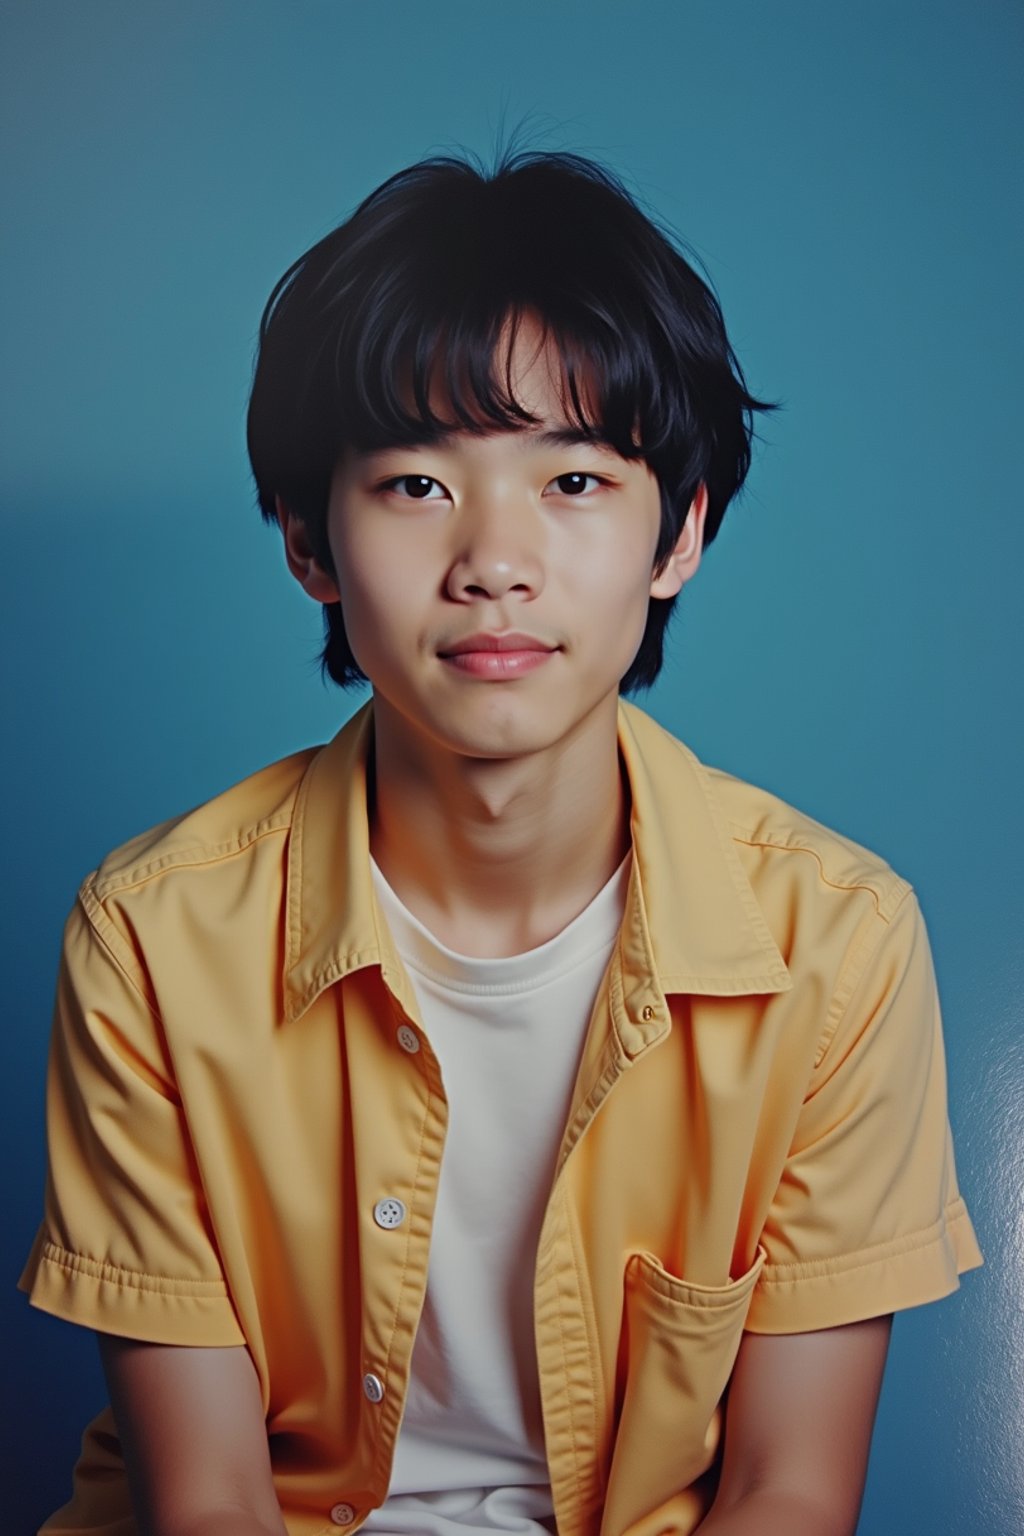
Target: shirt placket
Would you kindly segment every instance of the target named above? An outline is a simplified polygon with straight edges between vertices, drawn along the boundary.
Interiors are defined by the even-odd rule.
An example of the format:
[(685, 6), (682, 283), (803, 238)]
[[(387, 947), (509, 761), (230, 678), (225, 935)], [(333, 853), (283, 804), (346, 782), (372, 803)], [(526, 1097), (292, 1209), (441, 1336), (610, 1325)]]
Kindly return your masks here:
[[(382, 1152), (361, 1159), (357, 1177), (359, 1242), (363, 1302), (359, 1370), (361, 1464), (368, 1469), (369, 1497), (343, 1489), (331, 1514), (332, 1524), (354, 1529), (386, 1496), (409, 1381), (413, 1343), (425, 1296), (430, 1239), (448, 1116), (440, 1070), (404, 976), (383, 966), (381, 1004), (368, 1009), (364, 999), (346, 1014), (346, 1031), (372, 1045), (372, 1053), (360, 1065), (360, 1071), (386, 1080), (386, 1091), (377, 1093), (373, 1140)], [(381, 1175), (384, 1160), (395, 1174)]]
[[(540, 1239), (535, 1280), (535, 1330), (549, 1469), (560, 1536), (588, 1536), (600, 1526), (610, 1430), (587, 1272), (594, 1255), (588, 1255), (573, 1211), (572, 1188), (575, 1154), (603, 1104), (630, 1065), (631, 1059), (664, 1037), (668, 1028), (668, 1009), (645, 944), (640, 965), (620, 947), (614, 955), (591, 1022), (590, 1036), (598, 1046), (577, 1086)], [(640, 920), (646, 941), (646, 925)]]
[[(381, 1382), (380, 1427), (374, 1482), (384, 1493), (389, 1483), (394, 1451), (409, 1383), (412, 1350), (426, 1292), (430, 1241), (448, 1118), (448, 1109), (438, 1061), (425, 1035), (421, 1021), (397, 1003), (393, 1024), (394, 1040), (412, 1068), (421, 1072), (428, 1091), (418, 1127), (419, 1141), (411, 1178), (408, 1206), (410, 1232), (407, 1257), (400, 1277)], [(415, 1036), (419, 1049), (411, 1046)]]

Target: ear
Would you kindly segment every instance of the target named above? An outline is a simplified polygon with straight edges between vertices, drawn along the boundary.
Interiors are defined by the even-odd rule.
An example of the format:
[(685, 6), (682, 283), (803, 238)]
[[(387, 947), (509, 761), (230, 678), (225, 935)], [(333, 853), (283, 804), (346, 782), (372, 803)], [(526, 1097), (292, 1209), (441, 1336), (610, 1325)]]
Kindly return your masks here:
[(308, 595), (321, 603), (336, 603), (341, 599), (334, 576), (322, 567), (313, 551), (306, 526), (302, 520), (277, 495), (275, 502), (277, 517), (283, 533), (286, 559), (290, 571)]
[(697, 573), (702, 553), (708, 500), (706, 487), (701, 483), (689, 508), (676, 544), (661, 567), (652, 578), (650, 595), (655, 598), (670, 599), (676, 596), (685, 584)]

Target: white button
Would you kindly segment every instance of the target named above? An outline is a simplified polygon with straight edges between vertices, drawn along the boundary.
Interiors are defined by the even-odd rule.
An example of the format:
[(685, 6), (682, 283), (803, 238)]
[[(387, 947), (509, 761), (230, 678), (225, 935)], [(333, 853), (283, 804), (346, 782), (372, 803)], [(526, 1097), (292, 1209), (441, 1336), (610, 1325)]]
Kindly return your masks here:
[(391, 1230), (401, 1225), (407, 1215), (407, 1209), (404, 1203), (397, 1198), (389, 1197), (378, 1202), (374, 1208), (374, 1218), (378, 1226), (386, 1230)]
[(420, 1043), (416, 1033), (409, 1025), (401, 1025), (397, 1031), (398, 1042), (402, 1049), (410, 1054), (416, 1054), (420, 1049)]
[(366, 1373), (363, 1378), (363, 1386), (364, 1394), (371, 1403), (380, 1403), (384, 1396), (384, 1387), (379, 1377), (372, 1373)]
[(354, 1522), (356, 1515), (354, 1508), (349, 1503), (339, 1502), (330, 1509), (330, 1519), (336, 1526), (347, 1526)]

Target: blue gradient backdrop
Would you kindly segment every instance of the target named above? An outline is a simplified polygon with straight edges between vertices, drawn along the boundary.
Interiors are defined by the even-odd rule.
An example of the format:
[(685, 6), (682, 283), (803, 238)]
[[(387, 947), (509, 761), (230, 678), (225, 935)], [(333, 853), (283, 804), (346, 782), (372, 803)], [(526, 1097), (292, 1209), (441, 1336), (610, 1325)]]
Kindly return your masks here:
[(695, 246), (712, 273), (753, 388), (786, 403), (769, 425), (748, 487), (685, 601), (652, 710), (707, 758), (767, 786), (885, 855), (918, 887), (932, 933), (947, 1020), (952, 1108), (962, 1179), (989, 1262), (954, 1298), (898, 1320), (860, 1531), (1010, 1535), (1024, 1528), (1022, 1093), (1020, 813), (1020, 490), (1022, 209), (1019, 189), (1024, 11), (1009, 0), (869, 0), (854, 6), (709, 0), (321, 3), (21, 0), (0, 15), (3, 156), (2, 434), (5, 924), (11, 958), (4, 1049), (4, 1428), (2, 1530), (20, 1536), (65, 1496), (81, 1424), (103, 1398), (92, 1339), (32, 1312), (12, 1288), (42, 1201), (42, 1079), (59, 932), (79, 879), (111, 845), (213, 793), (254, 767), (332, 732), (353, 704), (318, 682), (319, 615), (286, 576), (277, 537), (258, 523), (243, 453), (243, 416), (258, 314), (278, 273), (385, 175), (429, 151), (463, 145), (487, 153), (503, 130), (525, 122), (530, 142), (603, 156)]

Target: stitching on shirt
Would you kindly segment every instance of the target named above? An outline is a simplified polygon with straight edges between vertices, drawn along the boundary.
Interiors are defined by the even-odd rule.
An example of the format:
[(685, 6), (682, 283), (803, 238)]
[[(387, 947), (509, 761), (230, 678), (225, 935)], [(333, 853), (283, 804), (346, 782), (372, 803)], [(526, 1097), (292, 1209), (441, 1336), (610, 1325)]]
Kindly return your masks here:
[(817, 1072), (824, 1060), (846, 1014), (858, 983), (865, 973), (871, 958), (881, 946), (886, 930), (875, 930), (874, 925), (866, 925), (857, 934), (846, 963), (838, 976), (814, 1057), (813, 1071)]
[[(393, 1314), (384, 1366), (385, 1376), (389, 1374), (396, 1330), (409, 1267), (409, 1252), (414, 1238), (413, 1223), (410, 1223)], [(413, 1188), (414, 1201), (418, 1201), (421, 1174), (424, 1160), (424, 1149), (428, 1122), (431, 1116), (435, 1095), (431, 1089), (428, 1093), (428, 1098), (421, 1124), (420, 1134)]]
[(126, 1268), (66, 1250), (49, 1240), (42, 1249), (42, 1259), (69, 1274), (78, 1273), (103, 1282), (166, 1295), (227, 1297), (227, 1288), (224, 1280), (178, 1280)]
[(161, 1016), (143, 986), (146, 973), (132, 958), (130, 963), (116, 951), (123, 947), (128, 956), (130, 951), (126, 940), (100, 902), (93, 886), (83, 886), (80, 899), (90, 930), (117, 970), (138, 997), (154, 1020), (162, 1026)]
[[(572, 1404), (572, 1393), (569, 1384), (571, 1378), (568, 1365), (562, 1301), (559, 1295), (557, 1312), (563, 1372), (564, 1390), (567, 1403), (567, 1414), (577, 1502), (582, 1502), (583, 1489)], [(565, 1197), (563, 1192), (561, 1202), (560, 1223), (564, 1229), (568, 1227), (565, 1205)], [(572, 1250), (571, 1232), (569, 1244), (572, 1266), (579, 1290), (579, 1281), (575, 1254)]]
[[(595, 1452), (599, 1441), (597, 1430), (598, 1401), (600, 1394), (594, 1367), (593, 1337), (598, 1330), (592, 1304), (592, 1294), (581, 1284), (581, 1239), (574, 1210), (566, 1203), (566, 1225), (569, 1235), (573, 1269), (575, 1273), (577, 1290), (581, 1305), (580, 1309), (584, 1319), (584, 1335), (586, 1342), (588, 1370), (590, 1374), (592, 1389), (590, 1396), (591, 1426)], [(606, 1480), (602, 1475), (604, 1468), (596, 1464), (592, 1470), (597, 1471), (602, 1494), (605, 1490)]]
[(562, 1146), (556, 1166), (555, 1177), (559, 1176), (569, 1156), (599, 1107), (619, 1072), (621, 1066), (617, 1060), (613, 1060), (604, 1069), (583, 1099), (565, 1129)]
[(287, 876), (287, 926), (286, 979), (301, 953), (301, 874), (304, 863), (304, 835), (307, 802), (309, 797), (313, 762), (304, 774), (298, 789), (293, 812), (292, 838)]
[(962, 1217), (958, 1208), (961, 1203), (959, 1199), (946, 1207), (941, 1218), (929, 1226), (901, 1238), (875, 1244), (854, 1254), (787, 1264), (765, 1264), (757, 1287), (792, 1284), (795, 1280), (829, 1279), (872, 1267), (890, 1258), (895, 1258), (933, 1246), (942, 1240)]
[[(414, 1236), (413, 1223), (410, 1223), (403, 1259), (384, 1364), (384, 1375), (388, 1379), (398, 1320), (409, 1267), (409, 1255)], [(411, 1209), (417, 1208), (420, 1191), (421, 1174), (424, 1161), (424, 1147), (433, 1104), (438, 1095), (428, 1080), (427, 1087), (427, 1100), (422, 1118), (411, 1202)], [(390, 989), (386, 987), (386, 1002), (391, 1014), (393, 1023), (407, 1021)], [(378, 1452), (374, 1475), (379, 1476), (382, 1470), (383, 1442), (378, 1436)]]
[(858, 984), (863, 977), (869, 962), (880, 948), (892, 922), (907, 900), (913, 900), (912, 888), (904, 883), (905, 888), (899, 903), (889, 918), (876, 914), (887, 926), (876, 933), (866, 926), (854, 944), (848, 959), (837, 980), (815, 1056), (812, 1071), (817, 1072), (837, 1034)]
[(282, 830), (286, 831), (291, 827), (292, 811), (278, 813), (258, 823), (233, 839), (210, 845), (198, 844), (169, 852), (160, 857), (122, 872), (105, 876), (101, 884), (93, 877), (98, 899), (103, 902), (112, 894), (135, 889), (169, 869), (197, 867), (226, 860), (246, 851), (265, 837)]
[[(664, 993), (700, 993), (707, 989), (713, 989), (715, 995), (726, 997), (743, 997), (752, 995), (760, 991), (774, 993), (783, 989), (780, 982), (784, 973), (773, 971), (723, 975), (673, 971), (660, 972), (658, 978)], [(788, 989), (792, 984), (787, 982), (782, 984)]]
[(889, 879), (884, 881), (861, 879), (845, 882), (830, 878), (826, 871), (821, 854), (813, 846), (799, 842), (775, 840), (767, 837), (755, 837), (746, 833), (734, 822), (729, 822), (734, 830), (734, 840), (748, 847), (807, 854), (817, 863), (822, 882), (830, 888), (843, 891), (864, 890), (872, 896), (877, 913), (888, 921), (884, 910), (895, 894), (903, 888), (909, 889), (908, 883), (892, 870), (887, 871)]
[(305, 1013), (315, 998), (328, 987), (345, 978), (353, 971), (368, 965), (378, 965), (382, 962), (380, 952), (374, 949), (364, 949), (345, 953), (339, 957), (334, 957), (320, 970), (313, 975), (291, 1005), (286, 1010), (285, 1016), (286, 1022), (294, 1022)]
[(609, 998), (608, 1014), (613, 1038), (624, 1056), (628, 1056), (617, 1021), (617, 1011), (625, 1012), (624, 990), (622, 978), (625, 967), (621, 931), (615, 946), (612, 959), (607, 971)]

